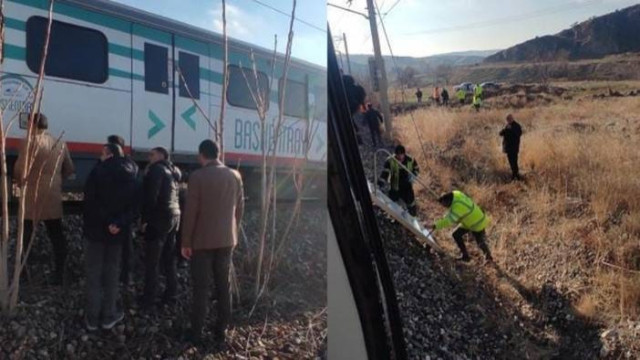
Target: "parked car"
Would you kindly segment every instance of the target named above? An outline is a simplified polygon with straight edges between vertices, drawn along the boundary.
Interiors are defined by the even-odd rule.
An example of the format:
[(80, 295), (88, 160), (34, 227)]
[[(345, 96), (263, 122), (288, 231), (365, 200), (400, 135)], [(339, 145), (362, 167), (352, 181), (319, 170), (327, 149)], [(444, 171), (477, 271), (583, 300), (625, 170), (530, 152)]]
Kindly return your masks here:
[(468, 82), (461, 83), (461, 84), (453, 87), (455, 93), (456, 92), (460, 89), (462, 89), (468, 94), (472, 94), (474, 89), (475, 84)]
[(483, 82), (483, 83), (479, 85), (484, 89), (496, 90), (500, 88), (500, 86), (498, 83), (490, 82)]

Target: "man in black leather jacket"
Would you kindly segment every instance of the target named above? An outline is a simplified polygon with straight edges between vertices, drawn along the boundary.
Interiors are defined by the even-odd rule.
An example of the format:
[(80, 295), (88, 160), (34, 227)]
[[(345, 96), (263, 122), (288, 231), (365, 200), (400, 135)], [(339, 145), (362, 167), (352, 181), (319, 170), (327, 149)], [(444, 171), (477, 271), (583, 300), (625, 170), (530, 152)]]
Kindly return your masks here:
[(124, 318), (124, 311), (117, 309), (116, 304), (119, 295), (118, 286), (122, 246), (128, 239), (128, 235), (133, 219), (133, 200), (135, 188), (135, 167), (125, 160), (120, 146), (116, 144), (105, 144), (102, 154), (101, 162), (96, 165), (89, 176), (85, 185), (84, 198), (83, 228), (84, 234), (87, 239), (86, 252), (87, 274), (87, 306), (85, 322), (88, 329), (92, 331), (97, 329), (101, 317), (103, 329), (110, 329)]
[(143, 180), (142, 227), (145, 233), (145, 284), (144, 291), (141, 301), (141, 305), (146, 308), (152, 306), (157, 295), (158, 283), (158, 270), (159, 264), (162, 269), (166, 279), (166, 286), (162, 301), (174, 304), (177, 290), (175, 242), (176, 233), (180, 222), (180, 215), (178, 185), (181, 175), (180, 170), (169, 161), (169, 152), (164, 148), (158, 147), (151, 150), (149, 158), (150, 163)]
[[(122, 255), (122, 266), (120, 280), (125, 287), (132, 285), (132, 277), (131, 277), (134, 267), (134, 260), (135, 256), (133, 244), (134, 240), (134, 230), (132, 226), (127, 233), (127, 240), (123, 242)], [(107, 143), (116, 144), (120, 146), (124, 153), (124, 159), (128, 166), (132, 168), (135, 172), (136, 184), (134, 198), (134, 220), (136, 220), (139, 216), (141, 180), (139, 182), (139, 168), (137, 164), (130, 156), (126, 154), (125, 147), (125, 139), (116, 134), (108, 136)]]

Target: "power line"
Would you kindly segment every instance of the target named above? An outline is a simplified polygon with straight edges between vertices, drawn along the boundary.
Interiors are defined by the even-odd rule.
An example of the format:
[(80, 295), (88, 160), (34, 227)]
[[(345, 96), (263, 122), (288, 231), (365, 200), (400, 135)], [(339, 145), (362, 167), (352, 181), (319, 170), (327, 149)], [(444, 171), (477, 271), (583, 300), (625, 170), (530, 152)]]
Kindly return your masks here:
[(386, 17), (395, 7), (401, 0), (396, 0), (394, 4), (382, 15), (382, 17)]
[[(412, 111), (409, 114), (419, 141), (421, 150), (425, 160), (425, 162), (427, 158), (427, 154), (425, 149), (424, 142), (418, 127)], [(381, 23), (388, 47), (393, 61), (396, 68), (399, 68), (395, 57), (393, 54), (393, 52), (389, 38), (384, 24), (384, 20), (380, 16), (380, 23)], [(401, 91), (401, 98), (403, 104), (406, 102), (404, 85), (401, 79), (401, 85), (400, 83)], [(436, 194), (429, 188), (423, 184), (422, 184), (424, 188), (428, 190), (435, 198)]]
[[(268, 4), (266, 4), (259, 0), (250, 0), (256, 3), (272, 10), (276, 12), (286, 16), (290, 18), (291, 14), (274, 7)], [(327, 33), (326, 29), (322, 28), (304, 20), (297, 17), (294, 20), (299, 22), (308, 26), (324, 33)]]
[[(421, 31), (401, 34), (404, 35), (417, 35), (432, 34), (457, 31), (469, 29), (474, 29), (499, 25), (503, 25), (505, 23), (525, 20), (554, 14), (569, 10), (572, 10), (579, 6), (574, 3), (567, 3), (557, 6), (539, 10), (532, 12), (506, 17), (488, 20), (463, 25), (434, 29)], [(586, 0), (580, 5), (583, 7), (600, 3), (600, 0)]]

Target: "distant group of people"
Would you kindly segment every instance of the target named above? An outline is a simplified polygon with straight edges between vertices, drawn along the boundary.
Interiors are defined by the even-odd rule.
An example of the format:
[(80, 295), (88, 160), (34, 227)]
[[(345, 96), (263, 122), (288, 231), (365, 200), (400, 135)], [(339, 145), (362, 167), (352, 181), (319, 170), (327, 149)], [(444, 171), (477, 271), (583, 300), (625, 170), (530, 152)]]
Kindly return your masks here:
[[(433, 93), (432, 98), (433, 102), (437, 105), (448, 106), (450, 97), (447, 89), (445, 88), (440, 89), (439, 87), (435, 87)], [(473, 86), (472, 93), (472, 105), (475, 110), (479, 111), (482, 105), (483, 97), (483, 87), (477, 84)], [(460, 105), (464, 105), (466, 102), (467, 92), (468, 91), (461, 87), (454, 93)], [(423, 93), (421, 89), (417, 87), (415, 94), (418, 103), (422, 103)]]
[[(112, 134), (103, 146), (99, 160), (86, 180), (84, 192), (83, 231), (86, 242), (85, 246), (87, 303), (85, 314), (85, 323), (88, 330), (110, 329), (124, 319), (125, 310), (117, 306), (120, 295), (120, 281), (126, 287), (130, 284), (133, 267), (134, 228), (138, 227), (144, 235), (144, 291), (138, 302), (143, 309), (150, 311), (159, 299), (164, 304), (175, 305), (178, 287), (176, 263), (179, 259), (191, 260), (193, 299), (191, 310), (191, 327), (186, 338), (194, 342), (200, 341), (208, 306), (209, 279), (214, 278), (218, 313), (214, 334), (215, 340), (224, 341), (227, 327), (231, 317), (231, 301), (229, 272), (233, 250), (237, 243), (238, 227), (243, 215), (244, 203), (242, 178), (238, 172), (225, 166), (219, 159), (219, 146), (212, 140), (203, 140), (198, 148), (198, 161), (202, 167), (190, 174), (186, 187), (186, 178), (170, 160), (170, 153), (164, 147), (156, 147), (149, 152), (148, 165), (141, 175), (136, 161), (124, 153), (125, 145), (124, 138)], [(36, 157), (25, 181), (32, 185), (26, 187), (25, 242), (27, 249), (37, 219), (44, 221), (53, 246), (55, 257), (54, 283), (63, 284), (67, 247), (62, 228), (62, 179), (74, 174), (73, 163), (64, 142), (56, 140), (47, 133), (48, 120), (42, 113), (34, 116)], [(18, 182), (27, 160), (26, 142), (23, 141), (13, 175)], [(161, 269), (166, 283), (164, 292), (159, 298), (159, 269)], [(36, 185), (39, 177), (51, 181), (51, 192), (45, 184)], [(61, 156), (61, 166), (55, 166)]]
[[(436, 105), (448, 106), (449, 102), (449, 94), (446, 88), (439, 89), (439, 87), (435, 87), (433, 92), (432, 99)], [(420, 88), (417, 88), (415, 94), (418, 103), (422, 103), (423, 94)]]

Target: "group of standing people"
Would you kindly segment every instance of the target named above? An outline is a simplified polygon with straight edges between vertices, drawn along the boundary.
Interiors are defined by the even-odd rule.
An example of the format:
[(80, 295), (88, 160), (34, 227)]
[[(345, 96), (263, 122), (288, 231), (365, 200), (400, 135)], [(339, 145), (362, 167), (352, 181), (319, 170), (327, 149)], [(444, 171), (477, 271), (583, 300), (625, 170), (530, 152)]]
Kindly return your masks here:
[[(134, 229), (138, 228), (144, 235), (144, 289), (138, 303), (142, 309), (151, 311), (158, 300), (165, 304), (175, 305), (178, 294), (177, 268), (176, 263), (180, 257), (190, 260), (193, 292), (191, 311), (191, 327), (187, 332), (187, 339), (193, 342), (202, 341), (202, 331), (208, 308), (209, 279), (214, 278), (218, 313), (214, 331), (215, 341), (224, 341), (231, 316), (231, 300), (229, 274), (233, 250), (237, 244), (238, 230), (244, 209), (244, 196), (242, 179), (239, 172), (225, 166), (219, 159), (219, 146), (213, 141), (204, 139), (198, 148), (198, 161), (201, 167), (189, 175), (188, 187), (180, 170), (171, 162), (168, 150), (158, 146), (149, 152), (148, 165), (141, 175), (137, 162), (125, 153), (124, 138), (113, 134), (102, 147), (99, 159), (86, 180), (84, 192), (83, 232), (85, 238), (86, 282), (87, 304), (85, 314), (85, 324), (88, 330), (111, 329), (124, 318), (124, 309), (118, 306), (121, 280), (127, 288), (133, 272), (133, 253)], [(73, 163), (65, 143), (55, 139), (47, 132), (48, 120), (42, 113), (34, 116), (35, 136), (35, 161), (28, 171), (27, 180), (31, 186), (26, 187), (25, 242), (27, 247), (37, 221), (43, 220), (52, 243), (55, 256), (54, 283), (63, 284), (67, 246), (62, 227), (62, 180), (74, 174)], [(13, 175), (18, 181), (27, 161), (26, 142), (23, 141)], [(159, 268), (165, 277), (164, 294), (159, 298)], [(35, 186), (39, 178), (51, 183), (51, 187)], [(184, 201), (181, 211), (181, 196)]]
[[(448, 106), (449, 102), (449, 94), (446, 88), (439, 89), (441, 88), (435, 86), (432, 98), (436, 105)], [(422, 103), (423, 94), (420, 88), (417, 88), (415, 94), (418, 103)]]

